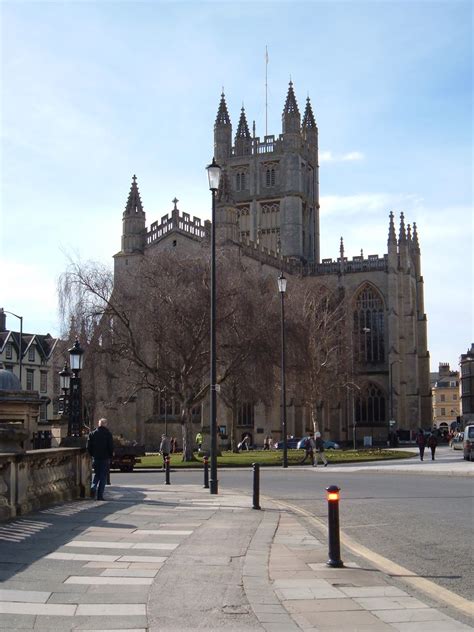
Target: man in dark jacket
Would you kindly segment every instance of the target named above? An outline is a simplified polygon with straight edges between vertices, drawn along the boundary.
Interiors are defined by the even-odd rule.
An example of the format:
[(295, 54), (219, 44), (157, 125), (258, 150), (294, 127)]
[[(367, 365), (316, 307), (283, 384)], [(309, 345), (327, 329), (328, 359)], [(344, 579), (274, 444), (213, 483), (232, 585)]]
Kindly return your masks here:
[(113, 438), (111, 433), (107, 427), (107, 419), (103, 418), (98, 421), (98, 427), (92, 432), (89, 435), (87, 443), (87, 449), (93, 460), (94, 475), (91, 487), (92, 495), (98, 500), (104, 500), (103, 495), (110, 463), (113, 453)]

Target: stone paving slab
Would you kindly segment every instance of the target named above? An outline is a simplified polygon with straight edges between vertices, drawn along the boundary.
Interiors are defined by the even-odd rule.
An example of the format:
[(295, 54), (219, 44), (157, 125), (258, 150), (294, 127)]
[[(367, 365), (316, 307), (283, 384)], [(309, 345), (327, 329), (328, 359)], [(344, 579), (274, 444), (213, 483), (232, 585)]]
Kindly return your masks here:
[(89, 501), (66, 503), (32, 515), (26, 524), (23, 519), (9, 522), (7, 530), (0, 527), (0, 577), (4, 577), (0, 591), (0, 631), (37, 630), (56, 632), (86, 631), (184, 632), (198, 628), (221, 632), (353, 632), (357, 631), (446, 632), (471, 629), (399, 588), (380, 572), (350, 560), (343, 569), (327, 568), (327, 544), (309, 532), (303, 519), (268, 502), (261, 511), (252, 511), (249, 498), (222, 490), (218, 497), (209, 498), (209, 491), (193, 486), (176, 486), (166, 489), (159, 484), (136, 489), (132, 486), (108, 489), (111, 501), (99, 504)]

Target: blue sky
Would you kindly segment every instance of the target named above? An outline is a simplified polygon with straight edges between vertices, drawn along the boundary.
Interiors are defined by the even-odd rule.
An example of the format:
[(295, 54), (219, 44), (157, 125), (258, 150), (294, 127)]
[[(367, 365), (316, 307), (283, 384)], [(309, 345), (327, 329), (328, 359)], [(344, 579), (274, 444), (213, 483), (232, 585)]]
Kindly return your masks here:
[(137, 175), (148, 224), (170, 211), (176, 195), (180, 210), (208, 219), (210, 212), (205, 166), (212, 156), (213, 125), (223, 85), (235, 133), (242, 101), (250, 122), (255, 119), (258, 136), (265, 132), (265, 44), (269, 52), (268, 79), (268, 129), (276, 135), (281, 132), (281, 115), (290, 75), (301, 110), (309, 92), (320, 133), (321, 257), (338, 257), (339, 238), (342, 234), (348, 256), (386, 253), (389, 210), (405, 212), (407, 222), (418, 223), (432, 368), (442, 361), (457, 367), (458, 357), (470, 346), (473, 336), (472, 149), (472, 6), (470, 2), (217, 2), (5, 2), (1, 3), (1, 140), (0, 306), (22, 315), (27, 331), (59, 333), (55, 282), (70, 257), (111, 263), (111, 256), (120, 249), (121, 218), (133, 173)]

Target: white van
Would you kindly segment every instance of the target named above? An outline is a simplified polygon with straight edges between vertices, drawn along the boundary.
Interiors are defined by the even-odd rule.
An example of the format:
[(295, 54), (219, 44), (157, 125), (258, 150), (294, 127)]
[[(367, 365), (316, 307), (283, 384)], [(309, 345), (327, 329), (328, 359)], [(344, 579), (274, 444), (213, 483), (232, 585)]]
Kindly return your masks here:
[(470, 461), (474, 460), (474, 423), (466, 426), (464, 430), (464, 434), (463, 451), (464, 459)]

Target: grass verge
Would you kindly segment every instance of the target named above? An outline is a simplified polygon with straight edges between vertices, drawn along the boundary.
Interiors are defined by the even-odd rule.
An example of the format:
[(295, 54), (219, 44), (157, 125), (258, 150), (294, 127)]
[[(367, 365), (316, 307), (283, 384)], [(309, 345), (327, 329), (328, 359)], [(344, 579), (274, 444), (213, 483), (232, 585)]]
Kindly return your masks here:
[[(382, 449), (356, 450), (329, 450), (324, 452), (329, 462), (334, 464), (360, 462), (367, 462), (379, 460), (386, 460), (401, 459), (413, 457), (414, 453)], [(223, 467), (247, 467), (257, 462), (262, 466), (278, 466), (282, 464), (282, 450), (265, 451), (261, 450), (250, 451), (236, 453), (227, 451), (218, 456), (218, 466)], [(190, 462), (183, 462), (181, 453), (171, 454), (171, 460), (170, 464), (172, 468), (197, 468), (202, 467), (203, 460), (201, 456), (194, 454), (194, 460)], [(135, 469), (162, 467), (162, 459), (160, 454), (149, 454), (141, 458), (141, 462), (135, 465)], [(299, 465), (304, 455), (304, 450), (288, 450), (288, 465)]]

